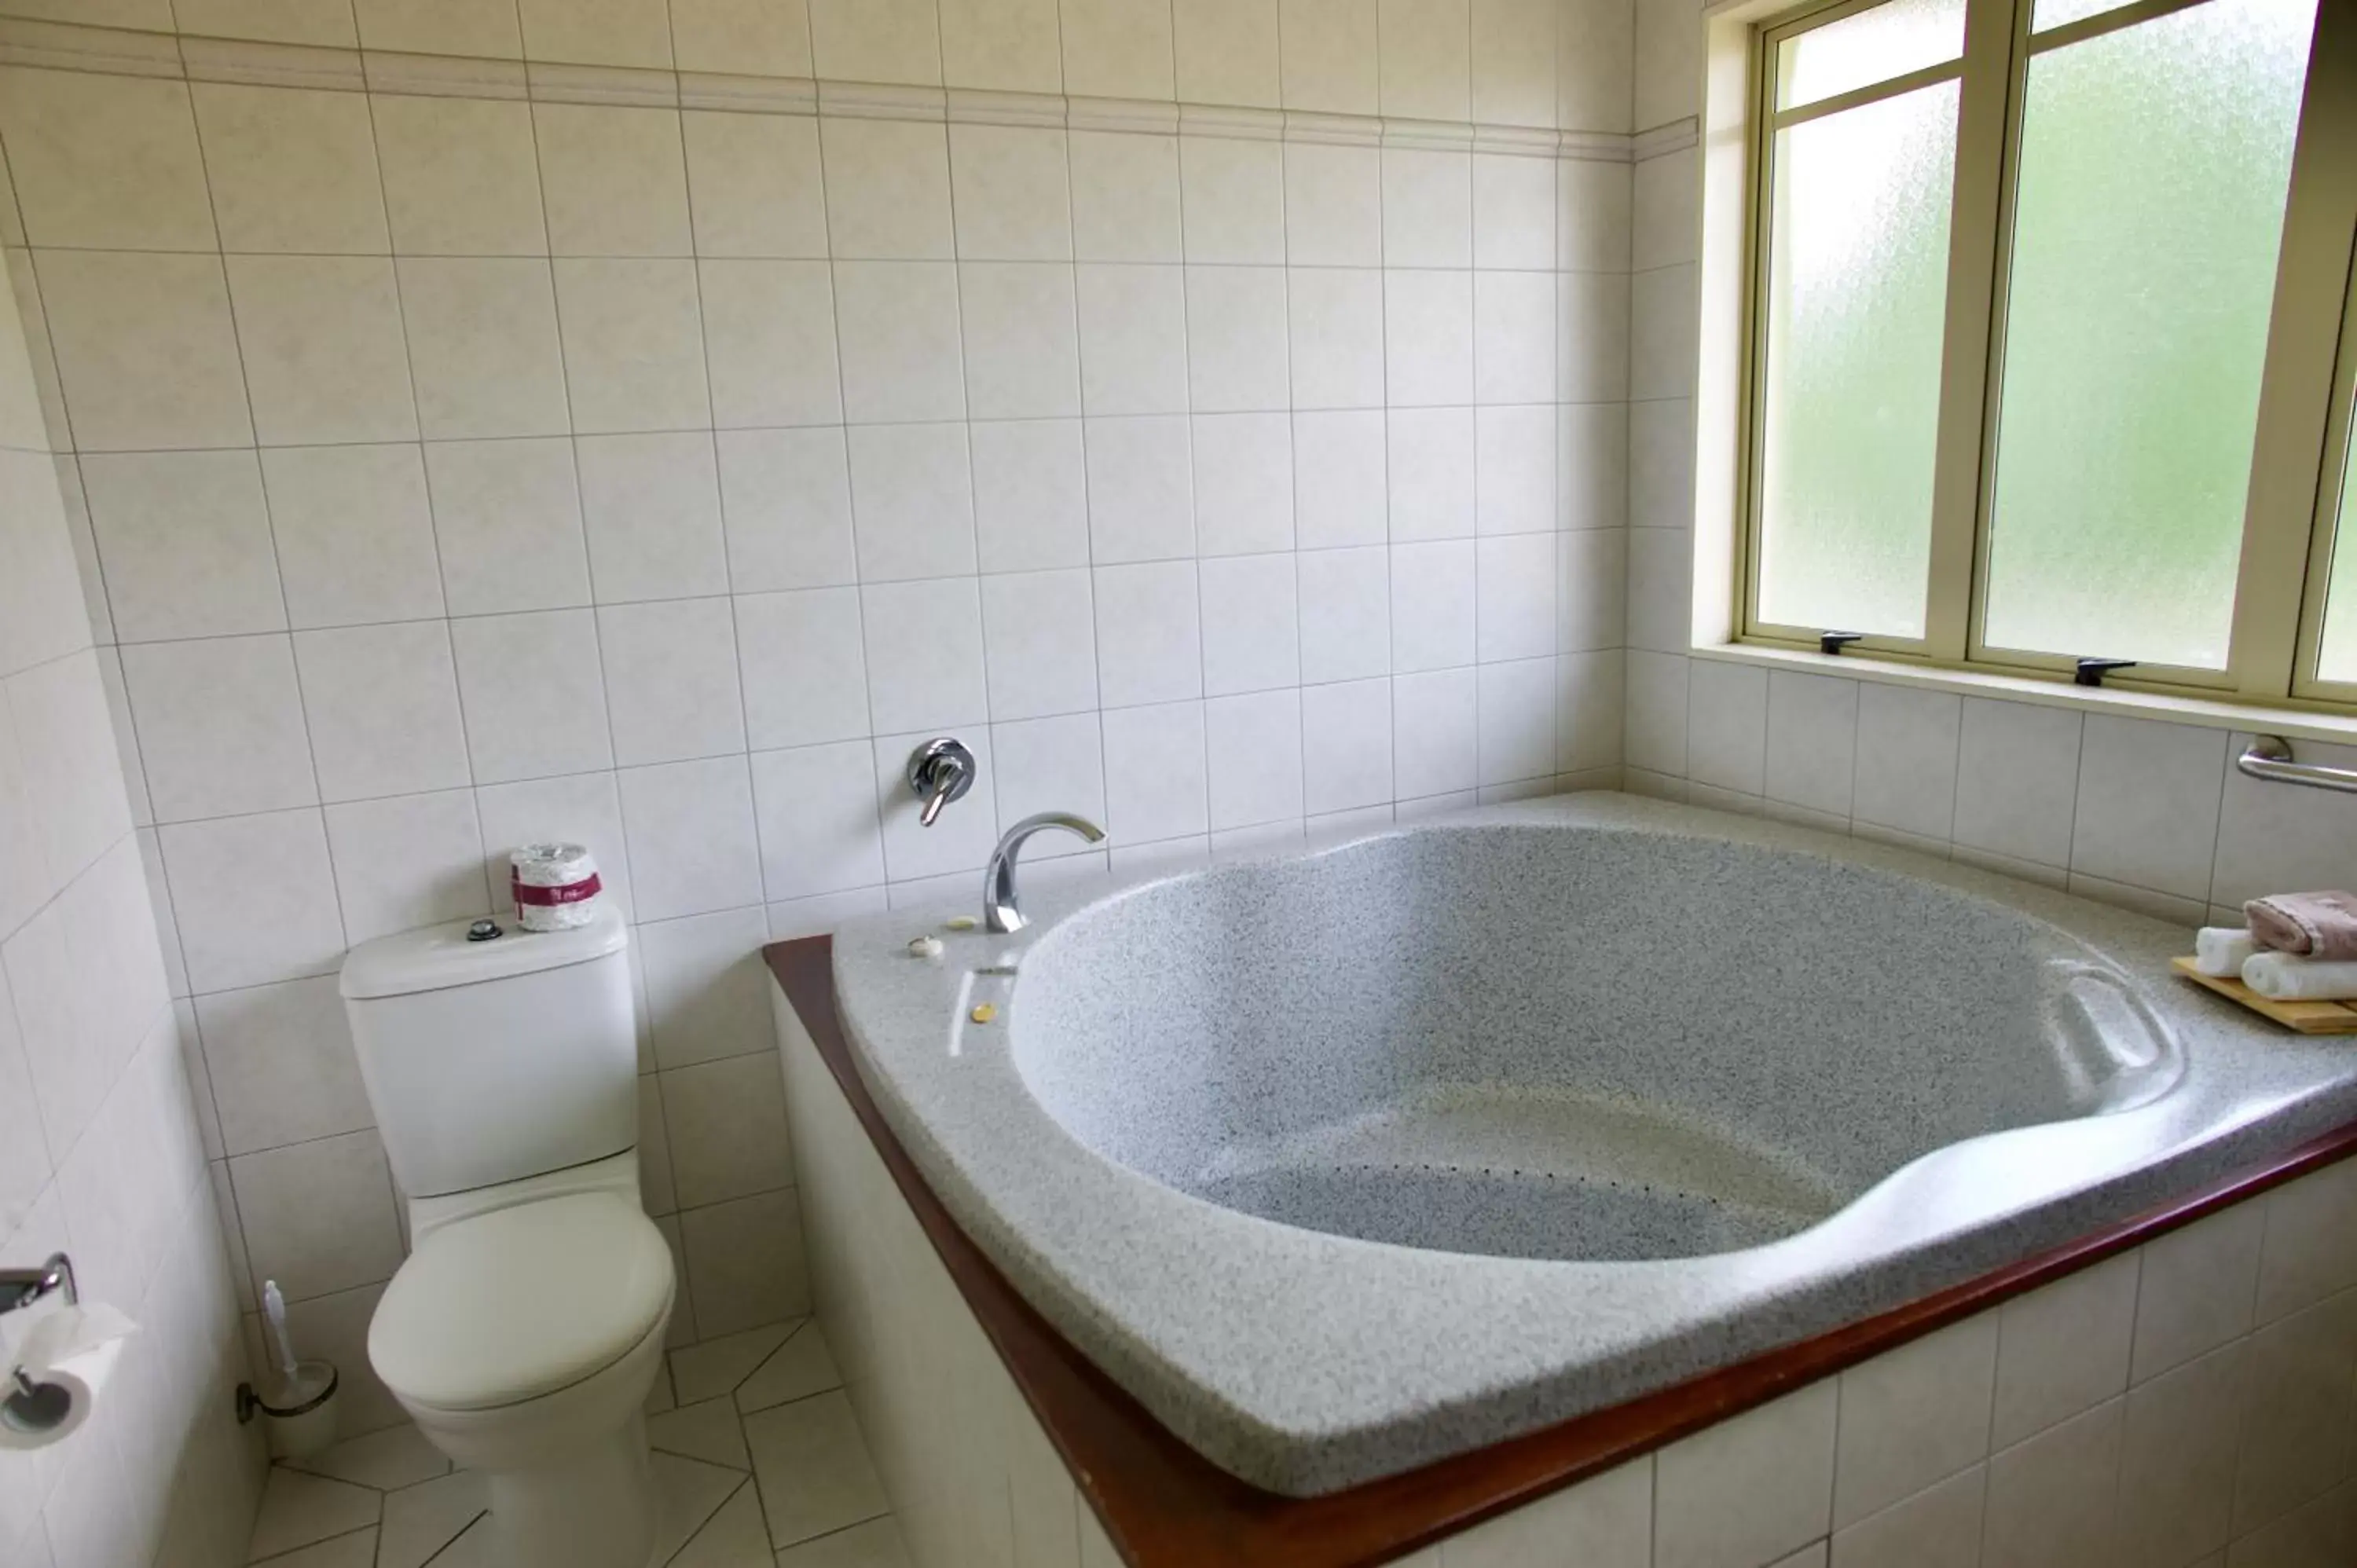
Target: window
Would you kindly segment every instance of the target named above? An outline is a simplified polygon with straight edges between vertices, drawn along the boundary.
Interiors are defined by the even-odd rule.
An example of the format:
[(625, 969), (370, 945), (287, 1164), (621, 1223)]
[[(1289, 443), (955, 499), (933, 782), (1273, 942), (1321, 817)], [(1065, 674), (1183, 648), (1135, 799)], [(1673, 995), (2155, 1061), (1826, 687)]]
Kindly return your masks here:
[(2097, 660), (2115, 684), (2255, 701), (2357, 706), (2357, 6), (2308, 0), (1846, 0), (1755, 33), (1750, 282), (1740, 490), (1739, 629), (1748, 640), (1816, 645), (1829, 633), (1879, 657), (2070, 677)]

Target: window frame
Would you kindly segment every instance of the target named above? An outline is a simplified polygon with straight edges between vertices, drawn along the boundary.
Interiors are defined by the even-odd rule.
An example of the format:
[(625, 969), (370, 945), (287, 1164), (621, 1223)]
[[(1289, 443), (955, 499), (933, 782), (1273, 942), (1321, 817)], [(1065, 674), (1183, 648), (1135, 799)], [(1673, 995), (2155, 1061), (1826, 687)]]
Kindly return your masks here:
[[(1740, 238), (1740, 283), (1733, 354), (1706, 354), (1698, 400), (1706, 481), (1713, 403), (1732, 416), (1736, 444), (1723, 489), (1730, 507), (1727, 599), (1696, 582), (1696, 644), (1720, 618), (1727, 643), (1767, 650), (1815, 649), (1825, 628), (1776, 624), (1759, 615), (1761, 475), (1776, 134), (1781, 128), (1952, 79), (1960, 82), (1923, 637), (1861, 636), (1847, 653), (1901, 666), (2048, 682), (2070, 681), (2075, 658), (1989, 647), (1983, 639), (2008, 272), (2029, 62), (2038, 54), (2182, 11), (2210, 0), (2138, 0), (2032, 35), (2033, 0), (1965, 0), (1965, 48), (1958, 59), (1786, 111), (1776, 108), (1779, 43), (1870, 8), (1880, 0), (1824, 0), (1799, 5), (1715, 5), (1706, 131), (1739, 130), (1739, 139), (1706, 151), (1705, 274), (1726, 276), (1710, 253)], [(2126, 692), (2339, 714), (2357, 712), (2357, 682), (2326, 683), (2316, 675), (2341, 464), (2357, 459), (2349, 424), (2357, 388), (2357, 8), (2321, 0), (2298, 124), (2264, 367), (2226, 670), (2145, 666), (2113, 672), (2104, 684)], [(1739, 167), (1739, 231), (1711, 208)], [(1736, 375), (1731, 400), (1713, 398), (1712, 370)], [(2357, 549), (2357, 517), (2339, 521)], [(1705, 293), (1706, 338), (1717, 303)], [(1740, 91), (1730, 70), (1740, 44)]]

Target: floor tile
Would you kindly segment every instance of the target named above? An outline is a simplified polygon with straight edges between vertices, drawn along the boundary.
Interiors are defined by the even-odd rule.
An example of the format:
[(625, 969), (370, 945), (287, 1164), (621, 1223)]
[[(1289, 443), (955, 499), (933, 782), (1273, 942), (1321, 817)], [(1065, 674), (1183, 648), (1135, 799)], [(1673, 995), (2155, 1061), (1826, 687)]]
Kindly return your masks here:
[(669, 1568), (772, 1568), (773, 1556), (756, 1487), (749, 1484), (741, 1486), (670, 1563)]
[(376, 1568), (421, 1568), (486, 1512), (489, 1493), (483, 1477), (472, 1471), (457, 1471), (447, 1476), (388, 1494), (384, 1502), (382, 1545)]
[(292, 1552), (267, 1559), (261, 1568), (371, 1568), (375, 1562), (379, 1530), (372, 1527), (299, 1549)]
[(724, 1396), (650, 1417), (646, 1426), (652, 1448), (745, 1472), (751, 1468), (738, 1413), (732, 1402)]
[(278, 1467), (271, 1472), (252, 1538), (251, 1556), (256, 1560), (284, 1553), (377, 1523), (382, 1498), (376, 1490)]
[(748, 1414), (842, 1386), (842, 1380), (819, 1324), (813, 1319), (808, 1321), (736, 1388), (736, 1406)]
[(448, 1474), (454, 1466), (414, 1425), (404, 1424), (347, 1440), (313, 1455), (285, 1461), (291, 1468), (388, 1492)]
[(653, 1563), (668, 1563), (720, 1509), (731, 1495), (748, 1486), (744, 1473), (664, 1453), (655, 1453), (652, 1461), (659, 1510)]
[(909, 1560), (895, 1521), (888, 1517), (865, 1523), (786, 1549), (776, 1556), (776, 1568), (909, 1568)]
[(837, 1390), (747, 1416), (744, 1426), (774, 1545), (784, 1547), (886, 1514), (888, 1506), (846, 1397)]
[(750, 1329), (684, 1348), (673, 1353), (671, 1366), (675, 1399), (680, 1405), (693, 1403), (730, 1392), (800, 1326), (801, 1319), (791, 1322)]
[(493, 1544), (495, 1538), (487, 1515), (479, 1520), (432, 1560), (432, 1568), (511, 1568), (510, 1564), (500, 1560)]

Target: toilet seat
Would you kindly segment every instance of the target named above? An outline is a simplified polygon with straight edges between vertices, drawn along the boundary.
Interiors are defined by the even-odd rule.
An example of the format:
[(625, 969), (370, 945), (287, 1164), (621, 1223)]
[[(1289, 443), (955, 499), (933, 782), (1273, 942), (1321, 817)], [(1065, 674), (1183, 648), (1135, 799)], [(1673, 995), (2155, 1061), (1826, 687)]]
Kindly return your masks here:
[(380, 1378), (404, 1403), (456, 1412), (490, 1410), (523, 1403), (582, 1381), (624, 1359), (662, 1324), (671, 1307), (674, 1275), (669, 1250), (661, 1233), (636, 1206), (611, 1193), (585, 1193), (527, 1202), (444, 1225), (425, 1237), (388, 1285), (371, 1323), (367, 1353)]

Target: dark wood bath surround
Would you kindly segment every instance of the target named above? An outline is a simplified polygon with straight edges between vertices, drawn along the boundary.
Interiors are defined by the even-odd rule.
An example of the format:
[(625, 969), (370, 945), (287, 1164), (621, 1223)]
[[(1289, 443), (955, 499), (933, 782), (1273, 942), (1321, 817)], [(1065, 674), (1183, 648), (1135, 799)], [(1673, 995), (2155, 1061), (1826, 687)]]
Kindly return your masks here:
[(1624, 1403), (1447, 1460), (1318, 1498), (1294, 1498), (1264, 1491), (1221, 1470), (1183, 1444), (1032, 1308), (952, 1219), (899, 1143), (858, 1076), (838, 1017), (829, 936), (775, 943), (763, 950), (770, 966), (931, 1242), (1117, 1548), (1137, 1568), (1198, 1568), (1211, 1563), (1290, 1568), (1352, 1568), (1386, 1563), (1787, 1392), (2357, 1152), (2357, 1123), (2344, 1127), (2172, 1203), (1910, 1304)]

